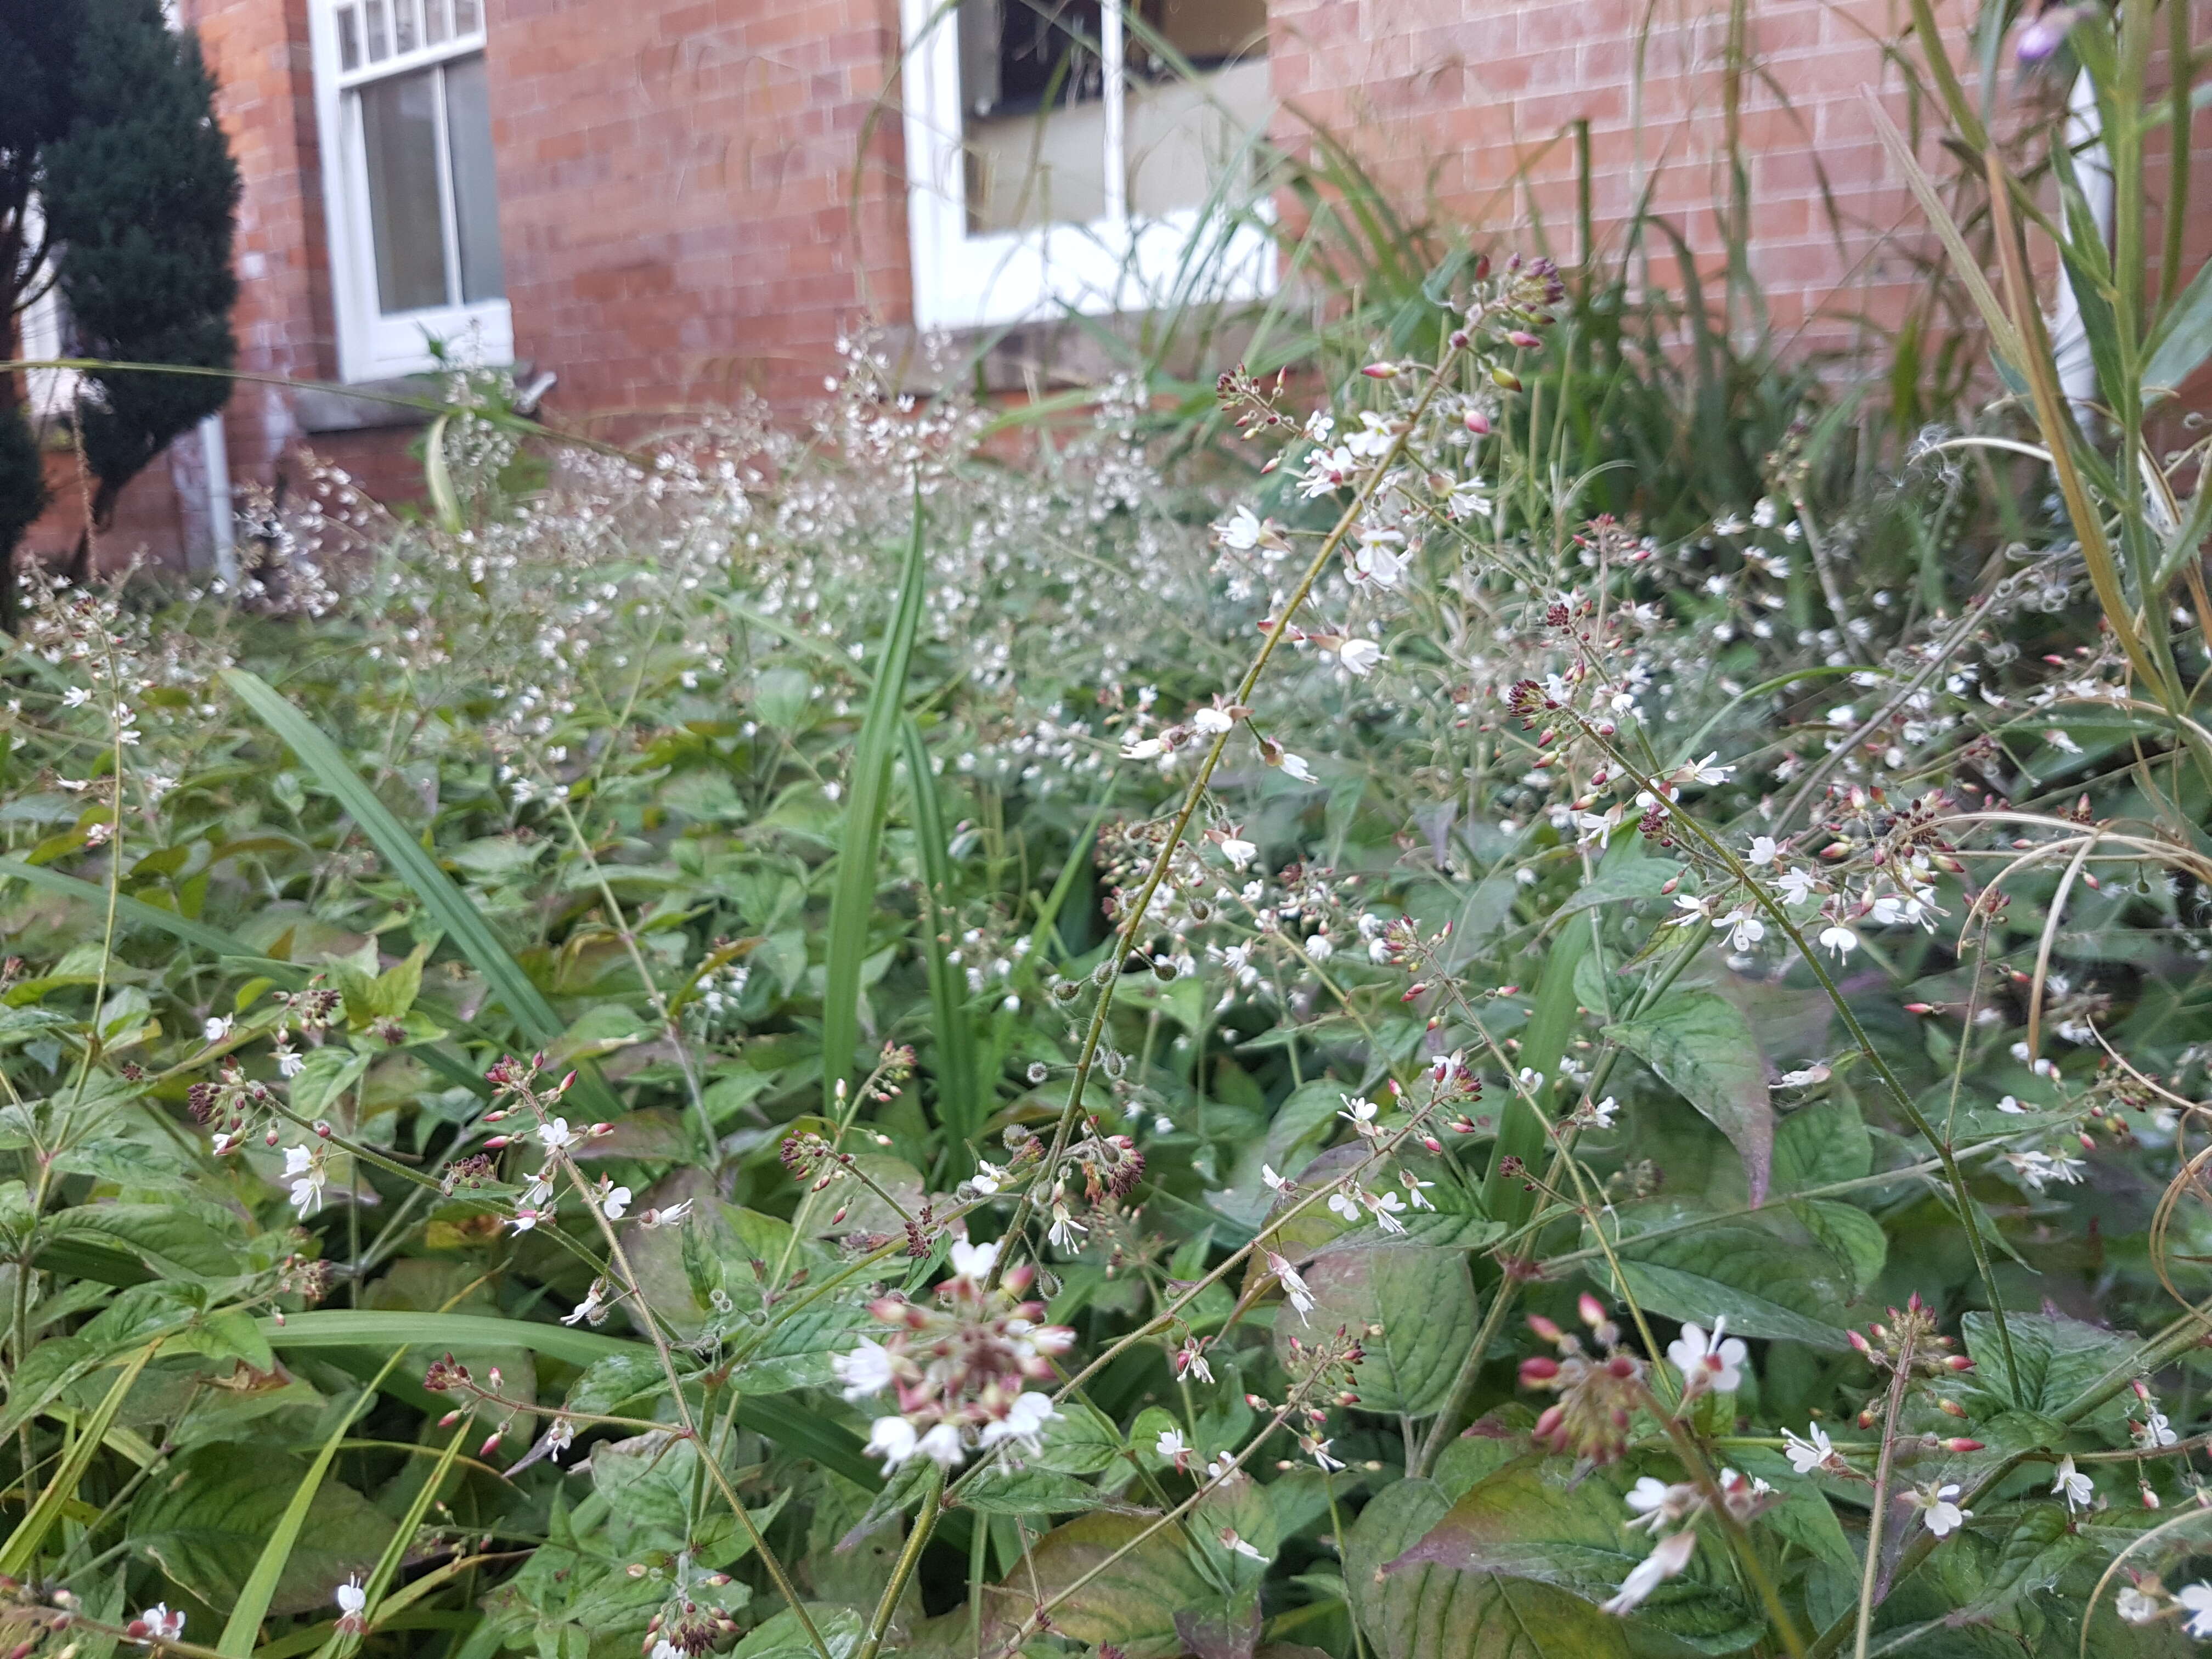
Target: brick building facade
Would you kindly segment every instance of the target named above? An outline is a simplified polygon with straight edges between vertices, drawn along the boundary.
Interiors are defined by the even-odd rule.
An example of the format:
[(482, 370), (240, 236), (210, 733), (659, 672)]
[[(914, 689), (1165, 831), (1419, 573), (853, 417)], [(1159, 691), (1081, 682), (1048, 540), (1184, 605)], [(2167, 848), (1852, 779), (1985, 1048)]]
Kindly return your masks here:
[[(426, 329), (558, 376), (547, 406), (563, 422), (620, 431), (753, 390), (788, 405), (818, 392), (841, 332), (861, 321), (988, 329), (1066, 307), (1141, 308), (1190, 271), (1184, 243), (1205, 234), (1257, 134), (1297, 152), (1315, 124), (1341, 137), (1415, 211), (1499, 230), (1538, 216), (1574, 255), (1574, 123), (1587, 122), (1594, 219), (1601, 239), (1646, 191), (1704, 258), (1723, 257), (1710, 205), (1721, 194), (1731, 12), (1722, 0), (1043, 0), (1062, 24), (1039, 22), (1034, 0), (178, 0), (222, 88), (220, 113), (247, 181), (238, 237), (241, 368), (272, 377), (379, 385), (420, 367)], [(1735, 113), (1756, 212), (1751, 267), (1783, 329), (1891, 311), (1911, 276), (1892, 234), (1917, 216), (1875, 134), (1869, 89), (1903, 107), (1890, 51), (1905, 21), (1902, 1), (1753, 0), (1736, 51), (1758, 64)], [(252, 381), (240, 386), (223, 424), (232, 476), (267, 481), (305, 446), (386, 490), (411, 493), (406, 433), (380, 404)], [(136, 486), (114, 540), (138, 537), (169, 559), (204, 548), (211, 532), (203, 450), (189, 438)], [(1207, 278), (1232, 298), (1271, 287), (1277, 266), (1263, 233), (1218, 236)], [(1960, 0), (1937, 9), (1963, 34)]]

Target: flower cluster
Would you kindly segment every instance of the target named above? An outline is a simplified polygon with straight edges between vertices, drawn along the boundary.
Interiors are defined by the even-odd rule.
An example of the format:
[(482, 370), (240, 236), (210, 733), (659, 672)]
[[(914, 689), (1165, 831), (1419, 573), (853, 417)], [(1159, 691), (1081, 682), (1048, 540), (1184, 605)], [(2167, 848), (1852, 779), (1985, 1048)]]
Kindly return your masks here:
[(1005, 1445), (1017, 1456), (1037, 1452), (1045, 1425), (1059, 1415), (1049, 1396), (1026, 1385), (1053, 1375), (1054, 1359), (1074, 1342), (1068, 1328), (1042, 1324), (1043, 1304), (1022, 1299), (1036, 1275), (1030, 1264), (1016, 1264), (991, 1283), (1000, 1246), (956, 1242), (951, 1247), (952, 1276), (936, 1287), (934, 1307), (890, 1295), (870, 1304), (872, 1315), (890, 1331), (880, 1342), (864, 1336), (854, 1349), (832, 1361), (847, 1400), (857, 1401), (890, 1393), (898, 1410), (875, 1419), (866, 1449), (894, 1470), (918, 1455), (949, 1470), (978, 1450)]

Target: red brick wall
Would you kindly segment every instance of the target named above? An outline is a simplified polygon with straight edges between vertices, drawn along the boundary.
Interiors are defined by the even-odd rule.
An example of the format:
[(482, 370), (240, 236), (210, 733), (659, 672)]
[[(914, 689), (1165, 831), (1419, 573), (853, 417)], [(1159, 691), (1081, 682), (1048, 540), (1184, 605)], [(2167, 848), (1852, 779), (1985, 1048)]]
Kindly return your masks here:
[(519, 356), (561, 374), (556, 407), (635, 426), (751, 388), (786, 404), (817, 393), (837, 336), (873, 307), (892, 320), (906, 314), (908, 286), (898, 119), (889, 108), (868, 128), (898, 55), (896, 0), (490, 0), (487, 13), (503, 249)]
[[(241, 368), (255, 373), (312, 380), (333, 378), (336, 362), (306, 0), (180, 0), (181, 21), (198, 30), (204, 54), (220, 86), (216, 112), (247, 184), (236, 231), (240, 296), (234, 318)], [(273, 463), (295, 436), (289, 398), (281, 388), (242, 382), (227, 410), (226, 430), (233, 471), (240, 477), (266, 477)]]
[[(1686, 239), (1708, 277), (1723, 269), (1727, 244), (1711, 207), (1728, 199), (1725, 101), (1729, 0), (1270, 0), (1274, 92), (1287, 107), (1279, 134), (1293, 149), (1306, 143), (1302, 123), (1316, 122), (1345, 139), (1408, 207), (1524, 245), (1540, 221), (1558, 258), (1578, 257), (1573, 121), (1589, 122), (1593, 220), (1601, 252), (1618, 246), (1620, 228), (1644, 190)], [(1911, 130), (1901, 75), (1883, 49), (1899, 40), (1909, 13), (1901, 1), (1749, 0), (1738, 126), (1753, 204), (1749, 266), (1778, 328), (1803, 331), (1808, 346), (1845, 343), (1852, 313), (1893, 323), (1914, 283), (1913, 256), (1934, 252), (1922, 216), (1880, 142), (1864, 91), (1871, 88), (1899, 125)], [(2195, 137), (2197, 237), (2212, 242), (2212, 118), (2200, 116)], [(1937, 0), (1946, 41), (1962, 55), (1975, 8), (1962, 0)], [(1673, 249), (1655, 246), (1654, 283), (1678, 285)], [(1928, 143), (1922, 159), (1939, 178), (1956, 170)], [(2212, 5), (2197, 0), (2196, 39), (2206, 40)], [(2018, 95), (2008, 56), (2004, 95)]]

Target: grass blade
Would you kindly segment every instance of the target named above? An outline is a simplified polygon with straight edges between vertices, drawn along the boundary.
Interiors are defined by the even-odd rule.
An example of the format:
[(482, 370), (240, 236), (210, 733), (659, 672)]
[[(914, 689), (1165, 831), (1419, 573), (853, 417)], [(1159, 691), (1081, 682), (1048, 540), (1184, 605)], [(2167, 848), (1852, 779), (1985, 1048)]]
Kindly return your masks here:
[[(216, 1645), (228, 1659), (251, 1659), (261, 1626), (300, 1534), (303, 1530), (332, 1461), (363, 1407), (376, 1397), (376, 1384), (371, 1384), (358, 1394), (339, 1419), (290, 1498), (235, 1601)], [(385, 1368), (387, 1374), (398, 1363), (401, 1354), (396, 1352)]]
[(890, 771), (906, 679), (923, 602), (925, 567), (922, 510), (917, 489), (897, 604), (885, 633), (873, 683), (855, 743), (847, 787), (844, 830), (829, 921), (823, 1024), (823, 1064), (825, 1091), (838, 1080), (854, 1082), (860, 984), (877, 888), (877, 864), (890, 795)]
[[(434, 1468), (414, 1497), (365, 1585), (364, 1622), (372, 1628), (379, 1606), (398, 1572), (424, 1515), (452, 1469), (464, 1442), (476, 1427), (473, 1416), (465, 1417)], [(321, 1651), (331, 1655), (349, 1654), (360, 1646), (360, 1634), (334, 1634)]]
[(120, 1376), (83, 1425), (70, 1449), (46, 1489), (0, 1549), (0, 1573), (19, 1578), (25, 1576), (46, 1536), (74, 1498), (78, 1485), (103, 1441), (125, 1396), (159, 1346), (158, 1341), (137, 1352), (125, 1365)]
[[(223, 672), (224, 681), (315, 775), (369, 838), (381, 858), (410, 887), (437, 924), (484, 977), (528, 1044), (548, 1048), (565, 1030), (550, 1004), (500, 942), (488, 924), (418, 841), (384, 805), (326, 735), (266, 682), (247, 671), (233, 668)], [(598, 1111), (609, 1117), (620, 1111), (619, 1103), (595, 1070), (587, 1066), (579, 1082), (579, 1092)]]
[(904, 757), (913, 795), (915, 823), (923, 876), (923, 913), (925, 955), (934, 1032), (939, 1115), (945, 1139), (945, 1151), (953, 1180), (964, 1176), (991, 1103), (979, 1096), (974, 1063), (974, 1046), (965, 1012), (964, 982), (948, 957), (952, 875), (940, 798), (927, 745), (916, 724), (910, 718), (902, 722)]
[(465, 525), (445, 451), (444, 438), (451, 414), (441, 414), (431, 423), (426, 434), (423, 467), (426, 489), (438, 526), (449, 533), (459, 533)]

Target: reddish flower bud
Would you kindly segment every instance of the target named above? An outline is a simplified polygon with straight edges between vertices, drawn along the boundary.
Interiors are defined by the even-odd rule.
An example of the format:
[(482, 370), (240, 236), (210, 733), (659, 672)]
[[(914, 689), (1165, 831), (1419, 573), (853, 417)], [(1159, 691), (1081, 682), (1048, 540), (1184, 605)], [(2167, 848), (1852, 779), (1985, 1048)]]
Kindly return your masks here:
[(1484, 436), (1488, 434), (1492, 428), (1488, 416), (1478, 409), (1471, 409), (1465, 415), (1463, 423), (1467, 430), (1476, 436)]
[(1522, 1387), (1541, 1387), (1557, 1377), (1561, 1369), (1557, 1360), (1547, 1356), (1537, 1355), (1524, 1359), (1521, 1364), (1519, 1372)]
[(1392, 363), (1378, 362), (1369, 364), (1362, 368), (1361, 374), (1370, 378), (1386, 380), (1396, 378), (1401, 372), (1399, 366)]

